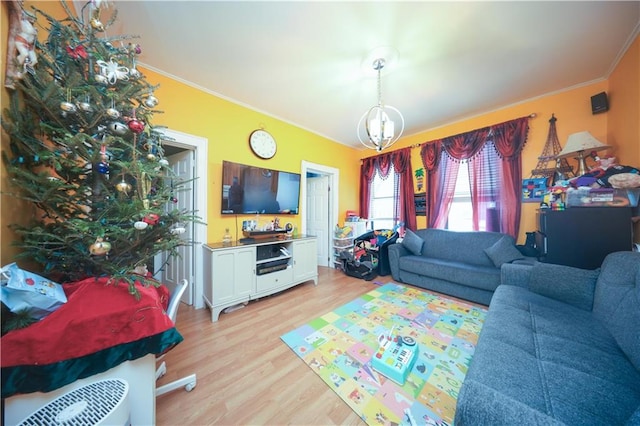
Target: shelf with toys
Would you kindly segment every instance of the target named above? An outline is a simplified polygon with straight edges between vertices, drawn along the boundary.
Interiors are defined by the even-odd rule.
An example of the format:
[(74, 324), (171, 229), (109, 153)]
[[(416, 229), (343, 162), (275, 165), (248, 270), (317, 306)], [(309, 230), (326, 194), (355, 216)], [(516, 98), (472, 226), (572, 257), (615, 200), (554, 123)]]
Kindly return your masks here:
[(334, 268), (341, 269), (343, 264), (341, 257), (342, 252), (352, 254), (353, 252), (354, 242), (355, 238), (366, 231), (366, 221), (345, 221), (345, 225), (341, 227), (337, 225), (334, 230), (333, 245), (333, 260)]

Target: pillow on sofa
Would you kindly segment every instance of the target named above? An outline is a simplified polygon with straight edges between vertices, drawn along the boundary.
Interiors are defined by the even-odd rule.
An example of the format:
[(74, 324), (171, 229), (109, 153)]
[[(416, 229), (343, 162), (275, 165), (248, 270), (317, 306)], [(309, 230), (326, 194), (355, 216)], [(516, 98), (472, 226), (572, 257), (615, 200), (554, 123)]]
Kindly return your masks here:
[(536, 263), (532, 269), (529, 282), (529, 290), (537, 293), (572, 305), (582, 309), (592, 311), (594, 294), (596, 283), (600, 270), (587, 270), (567, 266), (543, 263)]
[(511, 239), (504, 236), (490, 247), (483, 250), (492, 261), (496, 267), (500, 268), (502, 264), (511, 262), (518, 259), (524, 259), (524, 257), (520, 251), (516, 248)]
[(424, 242), (424, 240), (407, 228), (404, 237), (401, 244), (409, 251), (413, 254), (418, 256), (421, 255), (422, 250)]

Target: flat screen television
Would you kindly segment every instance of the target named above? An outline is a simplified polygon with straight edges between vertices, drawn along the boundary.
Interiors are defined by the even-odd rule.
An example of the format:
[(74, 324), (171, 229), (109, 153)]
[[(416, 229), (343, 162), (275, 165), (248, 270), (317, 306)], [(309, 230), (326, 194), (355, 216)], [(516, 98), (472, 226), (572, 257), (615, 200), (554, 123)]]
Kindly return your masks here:
[(223, 161), (222, 180), (222, 199), (221, 214), (274, 214), (283, 215), (288, 214), (295, 215), (299, 214), (299, 200), (301, 176), (297, 173), (293, 173)]

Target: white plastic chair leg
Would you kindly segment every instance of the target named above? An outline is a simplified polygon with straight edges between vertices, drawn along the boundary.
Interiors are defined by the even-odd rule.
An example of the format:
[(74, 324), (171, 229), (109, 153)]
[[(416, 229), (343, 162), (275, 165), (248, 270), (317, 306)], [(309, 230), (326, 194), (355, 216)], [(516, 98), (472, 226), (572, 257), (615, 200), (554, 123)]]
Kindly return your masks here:
[(197, 383), (196, 376), (197, 375), (193, 374), (161, 386), (156, 388), (156, 396), (159, 396), (177, 389), (183, 386), (188, 393), (193, 390)]

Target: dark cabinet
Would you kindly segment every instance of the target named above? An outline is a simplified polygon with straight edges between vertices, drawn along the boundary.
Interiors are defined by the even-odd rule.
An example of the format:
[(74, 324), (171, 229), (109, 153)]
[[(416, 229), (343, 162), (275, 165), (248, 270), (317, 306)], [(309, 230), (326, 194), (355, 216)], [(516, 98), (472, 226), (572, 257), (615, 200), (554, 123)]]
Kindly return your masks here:
[(631, 251), (633, 244), (633, 236), (631, 216), (631, 208), (619, 207), (575, 207), (560, 211), (542, 209), (538, 210), (538, 224), (537, 245), (540, 252), (540, 260), (544, 262), (564, 265), (587, 269), (595, 269), (599, 267), (606, 256), (610, 253), (618, 251)]

